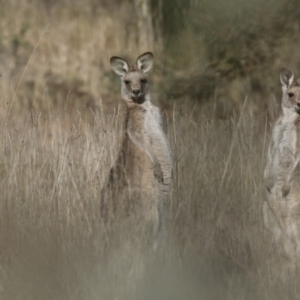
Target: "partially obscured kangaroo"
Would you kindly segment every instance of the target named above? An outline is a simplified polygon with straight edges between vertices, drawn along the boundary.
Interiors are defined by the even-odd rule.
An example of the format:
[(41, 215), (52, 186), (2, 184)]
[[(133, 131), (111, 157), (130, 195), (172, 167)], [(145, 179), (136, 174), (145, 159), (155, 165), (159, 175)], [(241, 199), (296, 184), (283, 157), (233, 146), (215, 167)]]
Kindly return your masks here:
[(115, 73), (121, 77), (121, 95), (126, 105), (125, 134), (117, 162), (110, 171), (110, 175), (102, 191), (102, 211), (105, 212), (106, 218), (115, 215), (120, 215), (124, 218), (133, 219), (132, 223), (133, 229), (142, 228), (148, 228), (144, 235), (155, 236), (163, 225), (165, 218), (165, 207), (171, 182), (172, 174), (172, 167), (170, 147), (162, 128), (162, 122), (160, 110), (151, 103), (149, 89), (147, 74), (152, 67), (153, 63), (153, 53), (147, 52), (138, 57), (135, 65), (130, 67), (126, 61), (119, 57), (111, 57), (110, 62)]
[(281, 114), (276, 122), (272, 132), (272, 137), (268, 151), (267, 164), (265, 171), (266, 186), (268, 193), (267, 198), (263, 210), (265, 225), (271, 231), (278, 246), (282, 248), (283, 252), (290, 262), (289, 268), (295, 270), (297, 263), (300, 258), (300, 168), (299, 164), (300, 152), (300, 79), (294, 81), (294, 73), (290, 70), (286, 68), (281, 70), (280, 78), (282, 85), (282, 109)]

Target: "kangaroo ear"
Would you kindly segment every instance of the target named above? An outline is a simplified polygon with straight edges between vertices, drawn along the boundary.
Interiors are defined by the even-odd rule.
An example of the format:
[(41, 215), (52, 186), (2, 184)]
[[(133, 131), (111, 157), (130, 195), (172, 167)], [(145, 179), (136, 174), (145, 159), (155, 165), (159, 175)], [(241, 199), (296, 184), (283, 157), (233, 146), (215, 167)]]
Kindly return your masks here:
[(280, 80), (283, 87), (289, 87), (294, 80), (294, 74), (292, 70), (291, 72), (291, 70), (287, 68), (283, 68), (280, 73)]
[(152, 68), (153, 64), (154, 57), (152, 52), (147, 52), (141, 55), (137, 58), (137, 67), (142, 71), (145, 73), (147, 73)]
[(114, 71), (117, 75), (122, 76), (127, 72), (128, 72), (129, 68), (128, 63), (123, 59), (119, 57), (114, 56), (110, 58), (110, 63)]

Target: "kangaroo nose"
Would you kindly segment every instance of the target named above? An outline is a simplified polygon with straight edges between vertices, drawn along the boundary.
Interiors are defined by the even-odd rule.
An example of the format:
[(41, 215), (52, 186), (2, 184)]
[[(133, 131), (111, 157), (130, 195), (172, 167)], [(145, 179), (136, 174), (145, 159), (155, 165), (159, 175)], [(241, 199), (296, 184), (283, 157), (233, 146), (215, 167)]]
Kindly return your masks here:
[(134, 96), (138, 96), (140, 94), (140, 90), (133, 90), (132, 92)]

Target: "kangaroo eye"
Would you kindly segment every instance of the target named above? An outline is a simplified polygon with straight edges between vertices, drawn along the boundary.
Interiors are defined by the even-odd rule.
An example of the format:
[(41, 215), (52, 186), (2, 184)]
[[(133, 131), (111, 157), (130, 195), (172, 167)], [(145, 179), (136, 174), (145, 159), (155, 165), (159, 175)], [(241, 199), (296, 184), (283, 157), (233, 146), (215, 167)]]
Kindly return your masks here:
[(146, 82), (147, 84), (147, 79), (141, 79), (141, 83), (145, 84)]
[(127, 86), (130, 82), (129, 80), (124, 80), (124, 82)]
[(288, 93), (289, 98), (292, 98), (294, 95), (294, 93)]

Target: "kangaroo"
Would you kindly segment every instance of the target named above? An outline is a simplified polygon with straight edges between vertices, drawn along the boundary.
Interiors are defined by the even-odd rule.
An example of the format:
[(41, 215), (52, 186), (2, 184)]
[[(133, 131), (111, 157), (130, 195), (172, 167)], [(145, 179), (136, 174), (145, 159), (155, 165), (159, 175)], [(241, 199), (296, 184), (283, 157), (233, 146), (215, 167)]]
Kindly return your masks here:
[(148, 78), (147, 74), (152, 67), (154, 58), (152, 52), (147, 52), (138, 57), (135, 65), (131, 66), (124, 59), (115, 56), (111, 57), (110, 62), (115, 73), (121, 77), (121, 94), (126, 106), (125, 129), (125, 134), (119, 155), (115, 164), (111, 170), (109, 177), (102, 191), (102, 211), (107, 216), (116, 215), (116, 211), (124, 217), (133, 218), (135, 224), (148, 224), (142, 228), (149, 228), (152, 236), (157, 236), (159, 231), (163, 229), (166, 219), (166, 211), (165, 207), (171, 182), (172, 174), (172, 166), (170, 146), (162, 128), (162, 120), (159, 108), (151, 103)]
[(281, 114), (277, 120), (272, 131), (272, 135), (267, 157), (267, 164), (265, 169), (264, 176), (268, 193), (266, 202), (264, 203), (263, 210), (264, 221), (267, 228), (273, 235), (276, 243), (282, 249), (284, 254), (289, 259), (288, 269), (294, 271), (297, 265), (297, 262), (300, 257), (300, 170), (299, 162), (300, 156), (300, 80), (294, 80), (294, 73), (289, 69), (285, 68), (281, 70), (280, 79), (282, 86), (282, 97)]

